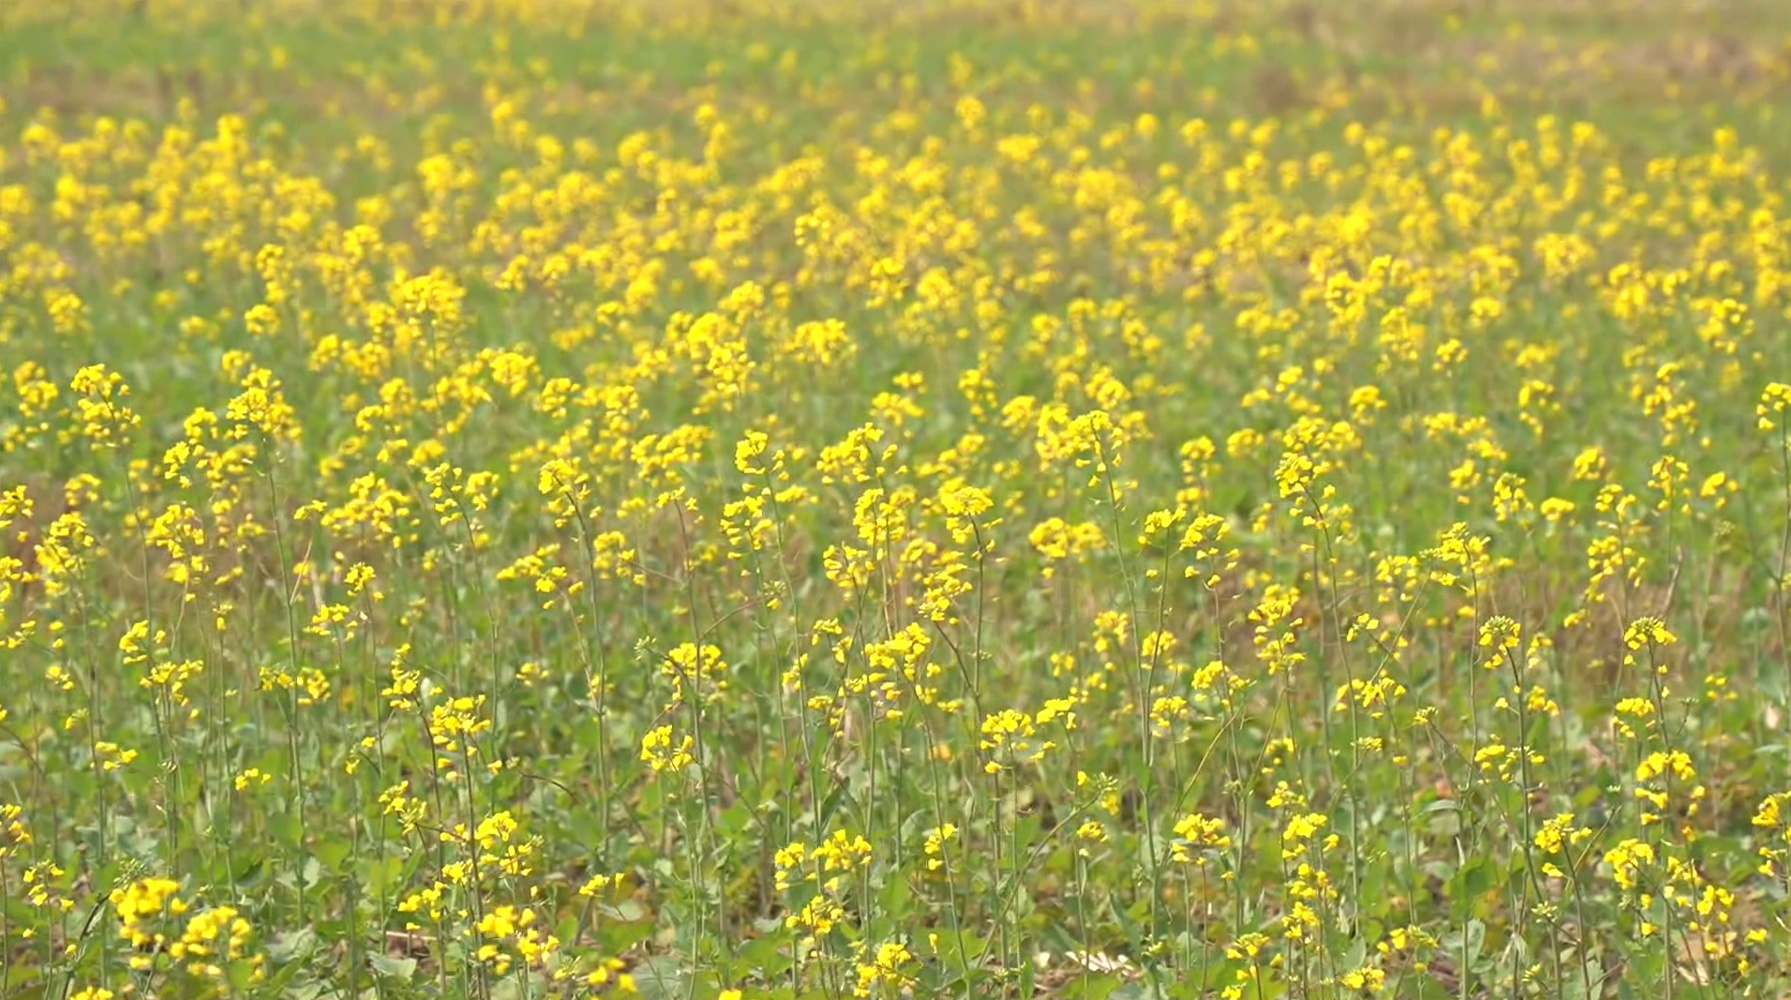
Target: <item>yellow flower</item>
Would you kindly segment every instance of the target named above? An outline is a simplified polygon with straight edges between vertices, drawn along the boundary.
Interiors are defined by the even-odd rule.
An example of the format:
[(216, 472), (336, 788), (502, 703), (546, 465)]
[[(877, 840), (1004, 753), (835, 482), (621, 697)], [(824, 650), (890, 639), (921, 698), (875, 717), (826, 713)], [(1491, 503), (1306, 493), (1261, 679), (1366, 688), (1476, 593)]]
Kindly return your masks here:
[(1671, 645), (1677, 641), (1677, 637), (1669, 631), (1660, 619), (1650, 616), (1645, 616), (1630, 623), (1625, 629), (1623, 638), (1626, 645), (1633, 650), (1638, 650), (1645, 646), (1652, 647)]

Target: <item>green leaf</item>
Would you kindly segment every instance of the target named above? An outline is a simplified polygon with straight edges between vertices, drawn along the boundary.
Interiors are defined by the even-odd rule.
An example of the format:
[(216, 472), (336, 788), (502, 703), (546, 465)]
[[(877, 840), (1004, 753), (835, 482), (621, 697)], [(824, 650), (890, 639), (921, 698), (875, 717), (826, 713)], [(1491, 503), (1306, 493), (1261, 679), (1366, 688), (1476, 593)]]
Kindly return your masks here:
[(633, 973), (639, 995), (644, 1000), (669, 1000), (683, 996), (689, 979), (689, 971), (677, 958), (667, 955), (653, 955), (643, 960), (634, 968)]
[(383, 954), (371, 955), (370, 962), (376, 974), (383, 978), (397, 979), (402, 982), (408, 982), (415, 973), (418, 963), (414, 957), (395, 957)]
[(832, 817), (842, 804), (847, 804), (849, 813), (855, 809), (846, 781), (842, 781), (832, 790), (822, 804), (818, 813), (819, 827), (816, 831), (817, 837), (826, 829)]
[(1123, 981), (1114, 974), (1099, 974), (1087, 976), (1077, 976), (1066, 983), (1060, 993), (1069, 1000), (1109, 1000)]
[(620, 954), (638, 945), (651, 936), (655, 928), (655, 922), (650, 919), (626, 921), (599, 921), (595, 929), (595, 935), (602, 948), (612, 954)]
[(28, 995), (27, 984), (36, 984), (40, 993), (43, 985), (39, 975), (41, 970), (35, 965), (22, 961), (9, 963), (0, 979), (5, 984), (7, 997)]
[(963, 973), (980, 960), (987, 949), (987, 941), (968, 931), (954, 932), (947, 931), (938, 934), (938, 957), (947, 968), (955, 972)]
[(284, 964), (309, 958), (318, 948), (318, 937), (309, 927), (277, 934), (269, 941), (267, 952), (269, 959), (278, 964)]
[(734, 958), (743, 967), (752, 970), (761, 977), (772, 979), (784, 974), (790, 967), (792, 960), (782, 941), (774, 937), (762, 937), (750, 941), (735, 951)]
[(317, 844), (315, 848), (315, 859), (323, 868), (333, 872), (339, 871), (342, 863), (352, 854), (353, 845), (347, 839), (329, 839)]
[(302, 867), (303, 881), (307, 892), (311, 891), (323, 881), (325, 870), (323, 865), (317, 857), (307, 857)]
[(1455, 879), (1463, 902), (1471, 902), (1481, 896), (1497, 883), (1497, 875), (1491, 863), (1484, 857), (1478, 857), (1468, 862), (1459, 869)]

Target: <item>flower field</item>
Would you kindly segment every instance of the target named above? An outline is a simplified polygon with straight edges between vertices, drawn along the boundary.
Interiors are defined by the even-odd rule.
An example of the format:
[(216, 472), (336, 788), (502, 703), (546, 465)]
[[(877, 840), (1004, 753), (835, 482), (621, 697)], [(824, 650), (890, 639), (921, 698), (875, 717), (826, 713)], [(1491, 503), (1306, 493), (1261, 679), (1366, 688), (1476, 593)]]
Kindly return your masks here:
[(1791, 994), (1791, 16), (1768, 2), (1364, 0), (1363, 4), (1041, 0), (582, 2), (578, 0), (69, 0), (0, 10), (0, 997), (36, 1000), (1115, 998), (1774, 998)]

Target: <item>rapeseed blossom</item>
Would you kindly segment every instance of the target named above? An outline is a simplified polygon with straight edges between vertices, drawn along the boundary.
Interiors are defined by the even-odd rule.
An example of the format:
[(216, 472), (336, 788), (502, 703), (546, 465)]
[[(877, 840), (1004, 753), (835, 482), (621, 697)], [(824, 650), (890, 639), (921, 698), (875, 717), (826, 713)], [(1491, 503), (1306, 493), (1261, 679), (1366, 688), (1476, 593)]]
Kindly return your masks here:
[(0, 122), (0, 718), (0, 931), (10, 990), (72, 996), (696, 997), (1016, 995), (1024, 991), (1342, 997), (1472, 993), (1493, 982), (1536, 996), (1657, 993), (1776, 997), (1790, 989), (1791, 775), (1776, 740), (1785, 725), (1791, 532), (1791, 224), (1778, 123), (1787, 63), (1773, 20), (1731, 42), (1662, 10), (1668, 53), (1622, 16), (1429, 10), (1417, 37), (1394, 4), (1272, 13), (1152, 0), (1089, 5), (937, 0), (892, 6), (486, 0), (456, 5), (101, 0), (98, 11), (14, 4), (0, 30), (72, 52), (57, 68), (17, 63)]

